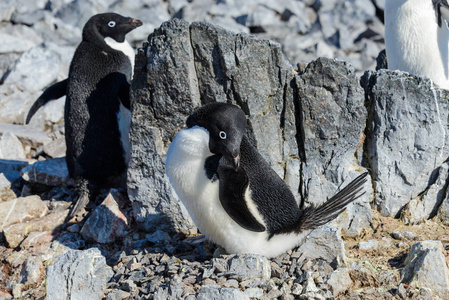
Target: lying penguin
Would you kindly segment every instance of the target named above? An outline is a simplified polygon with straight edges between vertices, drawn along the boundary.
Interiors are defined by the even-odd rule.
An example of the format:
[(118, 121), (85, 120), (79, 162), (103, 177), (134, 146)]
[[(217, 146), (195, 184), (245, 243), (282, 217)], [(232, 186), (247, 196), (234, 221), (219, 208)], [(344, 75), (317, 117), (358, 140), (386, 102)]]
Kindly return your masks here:
[(38, 109), (50, 101), (66, 95), (65, 110), (65, 136), (67, 148), (66, 159), (70, 177), (74, 179), (77, 186), (78, 198), (69, 215), (68, 220), (77, 214), (95, 195), (98, 188), (103, 187), (109, 187), (126, 188), (126, 173), (130, 155), (129, 130), (131, 116), (130, 109), (129, 89), (134, 67), (134, 51), (125, 38), (126, 34), (142, 25), (141, 21), (114, 13), (105, 13), (96, 15), (90, 18), (84, 27), (82, 41), (76, 50), (70, 66), (68, 78), (49, 87), (36, 101), (32, 106), (26, 118), (27, 125)]
[(271, 257), (277, 256), (302, 243), (311, 230), (332, 220), (345, 210), (345, 206), (361, 196), (367, 173), (362, 174), (342, 190), (322, 205), (301, 210), (288, 186), (274, 171), (251, 144), (245, 134), (247, 122), (244, 112), (236, 106), (224, 103), (211, 103), (195, 110), (186, 122), (188, 129), (181, 130), (176, 136), (169, 148), (166, 163), (166, 172), (172, 185), (189, 212), (193, 220), (202, 233), (230, 253), (253, 253)]

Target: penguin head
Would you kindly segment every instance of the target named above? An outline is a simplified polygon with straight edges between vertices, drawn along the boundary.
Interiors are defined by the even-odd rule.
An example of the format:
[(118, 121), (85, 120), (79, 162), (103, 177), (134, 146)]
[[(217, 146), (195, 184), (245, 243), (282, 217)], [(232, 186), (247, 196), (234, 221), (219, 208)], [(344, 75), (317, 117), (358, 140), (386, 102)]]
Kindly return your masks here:
[(225, 158), (227, 162), (231, 164), (234, 169), (238, 171), (240, 160), (240, 147), (247, 123), (245, 114), (241, 109), (234, 105), (226, 103), (215, 102), (206, 105), (195, 110), (188, 118), (186, 122), (187, 127), (199, 126), (205, 128), (209, 133), (209, 151), (215, 154), (220, 154)]
[(101, 14), (98, 14), (91, 17), (86, 24), (83, 29), (83, 40), (89, 42), (96, 44), (104, 44), (104, 39), (108, 37), (113, 39), (119, 43), (123, 43), (125, 40), (125, 35), (134, 29), (142, 25), (142, 22), (133, 18), (125, 17), (115, 13), (105, 13)]

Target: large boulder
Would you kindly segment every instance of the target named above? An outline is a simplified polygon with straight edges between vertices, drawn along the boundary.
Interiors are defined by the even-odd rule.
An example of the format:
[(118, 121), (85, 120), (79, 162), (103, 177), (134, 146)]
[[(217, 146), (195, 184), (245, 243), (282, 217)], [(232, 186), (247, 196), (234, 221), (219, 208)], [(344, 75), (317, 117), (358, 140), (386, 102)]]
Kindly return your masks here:
[[(136, 220), (145, 230), (154, 230), (163, 223), (167, 228), (188, 233), (195, 230), (190, 218), (172, 190), (165, 174), (164, 164), (166, 152), (176, 133), (183, 128), (187, 116), (198, 106), (215, 101), (232, 103), (241, 107), (248, 117), (249, 123), (248, 134), (263, 156), (273, 168), (290, 186), (298, 201), (304, 204), (323, 202), (348, 180), (363, 170), (356, 159), (357, 152), (361, 150), (362, 136), (366, 114), (364, 106), (364, 93), (352, 68), (344, 62), (322, 58), (309, 64), (302, 73), (297, 73), (283, 57), (280, 45), (271, 41), (258, 39), (245, 34), (236, 34), (210, 24), (201, 22), (188, 23), (177, 19), (165, 23), (148, 37), (148, 43), (139, 52), (136, 59), (136, 69), (132, 87), (133, 117), (131, 131), (132, 157), (128, 174), (129, 195), (133, 204)], [(369, 212), (370, 191), (361, 205)], [(367, 224), (370, 222), (355, 222), (355, 224)]]
[(362, 84), (366, 91), (369, 114), (366, 133), (366, 163), (372, 169), (375, 193), (375, 205), (383, 216), (398, 216), (401, 211), (412, 199), (416, 199), (404, 212), (404, 218), (411, 223), (417, 223), (435, 214), (443, 198), (446, 188), (447, 167), (444, 163), (449, 155), (449, 135), (447, 130), (449, 113), (448, 106), (448, 95), (446, 91), (437, 89), (429, 79), (410, 75), (406, 73), (383, 70), (375, 72), (367, 72), (362, 79)]

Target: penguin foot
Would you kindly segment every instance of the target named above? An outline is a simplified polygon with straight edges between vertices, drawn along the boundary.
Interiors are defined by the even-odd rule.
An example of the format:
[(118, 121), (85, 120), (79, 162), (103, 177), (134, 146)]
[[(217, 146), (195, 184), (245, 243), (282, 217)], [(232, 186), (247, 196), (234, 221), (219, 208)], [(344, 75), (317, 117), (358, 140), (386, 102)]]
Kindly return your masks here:
[(86, 207), (86, 206), (89, 201), (89, 194), (85, 193), (84, 193), (80, 195), (76, 201), (75, 205), (72, 206), (71, 210), (66, 219), (66, 223), (73, 219), (82, 209)]

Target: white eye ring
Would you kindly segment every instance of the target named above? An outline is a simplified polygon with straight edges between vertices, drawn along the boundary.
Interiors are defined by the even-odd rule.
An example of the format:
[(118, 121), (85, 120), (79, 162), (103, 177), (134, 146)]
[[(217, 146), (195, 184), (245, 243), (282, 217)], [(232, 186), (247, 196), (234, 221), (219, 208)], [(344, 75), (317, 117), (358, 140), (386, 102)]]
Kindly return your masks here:
[(116, 23), (115, 21), (110, 21), (108, 24), (109, 27), (115, 27)]
[(226, 136), (227, 138), (226, 132), (222, 131), (219, 132), (219, 137), (224, 140), (225, 138), (226, 140)]

